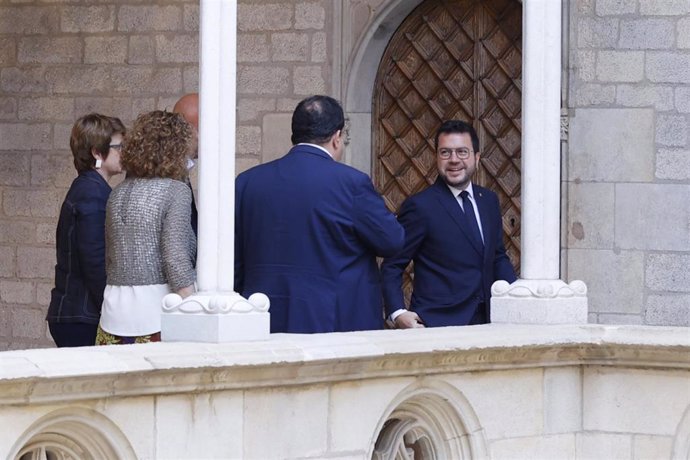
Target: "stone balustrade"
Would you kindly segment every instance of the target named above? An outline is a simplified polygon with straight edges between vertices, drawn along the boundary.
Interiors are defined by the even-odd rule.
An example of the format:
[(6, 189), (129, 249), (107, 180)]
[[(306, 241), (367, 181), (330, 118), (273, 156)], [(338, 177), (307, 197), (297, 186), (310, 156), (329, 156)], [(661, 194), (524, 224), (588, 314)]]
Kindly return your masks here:
[(227, 458), (392, 458), (403, 451), (417, 458), (662, 458), (687, 459), (690, 452), (690, 333), (687, 328), (585, 325), (573, 326), (488, 325), (471, 327), (308, 335), (273, 334), (265, 341), (220, 344), (164, 343), (72, 349), (28, 350), (0, 352), (0, 458), (10, 458), (45, 449), (79, 458)]

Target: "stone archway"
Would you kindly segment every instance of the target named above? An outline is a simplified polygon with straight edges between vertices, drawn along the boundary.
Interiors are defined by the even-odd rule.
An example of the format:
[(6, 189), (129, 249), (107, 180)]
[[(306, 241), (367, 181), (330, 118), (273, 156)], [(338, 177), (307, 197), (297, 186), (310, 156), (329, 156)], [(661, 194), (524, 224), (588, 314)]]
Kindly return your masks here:
[(111, 421), (101, 414), (92, 410), (81, 408), (69, 408), (58, 410), (48, 414), (37, 421), (18, 439), (8, 458), (16, 460), (53, 459), (75, 460), (80, 459), (136, 459), (137, 457), (129, 442), (119, 428)]
[(402, 391), (395, 399), (379, 424), (377, 435), (371, 458), (376, 460), (413, 458), (426, 459), (462, 459), (485, 458), (488, 452), (481, 424), (469, 402), (459, 390), (445, 382), (437, 380), (420, 381)]

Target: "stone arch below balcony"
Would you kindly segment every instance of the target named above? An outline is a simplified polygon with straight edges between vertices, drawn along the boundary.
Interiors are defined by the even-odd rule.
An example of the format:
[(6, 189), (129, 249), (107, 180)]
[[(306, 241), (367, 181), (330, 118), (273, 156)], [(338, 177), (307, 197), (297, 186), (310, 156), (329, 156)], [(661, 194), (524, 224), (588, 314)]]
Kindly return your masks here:
[(19, 438), (10, 452), (8, 458), (18, 460), (25, 460), (37, 458), (74, 459), (112, 459), (133, 460), (137, 457), (129, 442), (122, 432), (110, 419), (95, 411), (79, 407), (56, 410), (44, 416), (32, 424)]
[(484, 432), (476, 413), (463, 393), (448, 383), (438, 380), (424, 379), (408, 387), (395, 397), (379, 422), (377, 429), (377, 437), (371, 457), (373, 459), (400, 459), (404, 458), (427, 459), (440, 459), (444, 458), (463, 459), (488, 458), (488, 449)]

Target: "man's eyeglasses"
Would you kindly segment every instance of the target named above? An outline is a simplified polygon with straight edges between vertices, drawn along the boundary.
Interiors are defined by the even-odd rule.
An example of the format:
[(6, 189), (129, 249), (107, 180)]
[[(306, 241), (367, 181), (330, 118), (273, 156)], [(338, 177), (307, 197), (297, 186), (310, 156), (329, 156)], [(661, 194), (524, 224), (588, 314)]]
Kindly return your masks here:
[(438, 150), (438, 154), (440, 158), (445, 160), (450, 159), (454, 152), (458, 159), (464, 160), (469, 158), (473, 152), (466, 148), (459, 148), (455, 149), (449, 148), (442, 148)]
[(110, 148), (117, 150), (121, 152), (123, 147), (121, 143), (119, 144), (113, 144), (109, 145), (109, 149)]

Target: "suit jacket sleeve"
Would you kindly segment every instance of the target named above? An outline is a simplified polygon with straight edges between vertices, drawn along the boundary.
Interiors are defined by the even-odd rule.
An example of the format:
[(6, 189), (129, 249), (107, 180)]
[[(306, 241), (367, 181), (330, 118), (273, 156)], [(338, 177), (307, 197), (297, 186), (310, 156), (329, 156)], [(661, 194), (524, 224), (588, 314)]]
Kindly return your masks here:
[(495, 237), (497, 242), (493, 268), (494, 276), (494, 281), (500, 280), (504, 280), (510, 283), (514, 282), (517, 278), (510, 260), (507, 254), (504, 245), (503, 238), (502, 217), (501, 219), (500, 208), (496, 197), (494, 206), (497, 225), (496, 226), (496, 233)]
[(77, 212), (76, 221), (76, 242), (78, 250), (79, 261), (85, 285), (93, 302), (100, 310), (103, 299), (103, 294), (106, 284), (105, 255), (105, 200), (101, 203), (91, 203)]
[(362, 176), (358, 182), (356, 191), (353, 197), (355, 209), (354, 216), (354, 226), (357, 236), (378, 256), (385, 257), (394, 255), (402, 248), (404, 241), (404, 230), (396, 220), (394, 215), (387, 209), (381, 196), (376, 192), (370, 179), (366, 176)]
[(242, 176), (240, 174), (235, 181), (235, 235), (234, 268), (234, 291), (242, 294), (244, 281), (244, 274), (243, 270), (244, 266), (243, 249), (243, 238), (241, 222), (241, 210), (242, 194), (243, 188), (241, 184), (242, 180)]
[(384, 260), (382, 265), (383, 291), (386, 316), (398, 309), (405, 308), (404, 301), (404, 296), (402, 288), (403, 274), (410, 261), (415, 257), (426, 236), (427, 230), (427, 222), (417, 204), (412, 200), (408, 199), (402, 204), (398, 219), (404, 229), (405, 239), (402, 250), (395, 255)]

